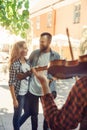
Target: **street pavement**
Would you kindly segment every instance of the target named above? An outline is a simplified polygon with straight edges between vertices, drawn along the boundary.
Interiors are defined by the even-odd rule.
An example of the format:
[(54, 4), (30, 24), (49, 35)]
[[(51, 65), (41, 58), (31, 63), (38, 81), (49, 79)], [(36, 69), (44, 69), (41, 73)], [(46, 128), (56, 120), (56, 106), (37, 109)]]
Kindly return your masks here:
[[(8, 75), (4, 75), (3, 77), (1, 74), (0, 79), (0, 130), (13, 130), (12, 124), (13, 108), (12, 100), (9, 90), (7, 81), (8, 79)], [(58, 94), (56, 99), (55, 102), (58, 106), (58, 108), (61, 108), (63, 104), (64, 104), (68, 94), (71, 89), (73, 84), (74, 84), (75, 80), (76, 79), (69, 79), (65, 80), (58, 80), (57, 83), (57, 88)], [(38, 130), (42, 130), (43, 122), (43, 112), (42, 107), (40, 102), (39, 104), (39, 117)], [(20, 130), (31, 130), (31, 122), (30, 117), (23, 125)], [(79, 130), (78, 128), (75, 130)]]

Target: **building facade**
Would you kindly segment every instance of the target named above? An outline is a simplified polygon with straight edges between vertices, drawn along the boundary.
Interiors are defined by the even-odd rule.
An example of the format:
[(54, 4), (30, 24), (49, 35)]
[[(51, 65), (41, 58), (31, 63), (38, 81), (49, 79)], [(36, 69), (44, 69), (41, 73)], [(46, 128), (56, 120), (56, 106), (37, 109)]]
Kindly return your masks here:
[[(79, 44), (82, 37), (82, 33), (83, 27), (87, 25), (87, 10), (86, 6), (87, 4), (87, 0), (56, 0), (49, 2), (49, 0), (47, 2), (39, 0), (39, 1), (35, 7), (37, 8), (32, 8), (31, 11), (31, 18), (33, 29), (33, 37), (34, 39), (39, 37), (42, 32), (49, 32), (53, 35), (52, 48), (60, 53), (63, 57), (67, 59), (71, 59), (69, 47), (67, 42), (68, 42), (66, 34), (66, 28), (70, 29), (69, 30), (71, 42), (74, 54), (75, 59), (78, 58), (79, 52)], [(35, 47), (36, 49), (38, 45), (35, 45)]]

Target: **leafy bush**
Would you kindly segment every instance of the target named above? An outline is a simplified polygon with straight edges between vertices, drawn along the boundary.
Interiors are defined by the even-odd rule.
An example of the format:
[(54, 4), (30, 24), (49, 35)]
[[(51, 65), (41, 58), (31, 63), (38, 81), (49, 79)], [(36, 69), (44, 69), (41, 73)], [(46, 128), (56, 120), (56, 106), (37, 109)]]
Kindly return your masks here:
[(0, 24), (6, 28), (7, 29), (11, 31), (11, 33), (13, 33), (17, 35), (20, 35), (24, 38), (26, 38), (27, 35), (26, 32), (29, 28), (29, 0), (0, 0)]

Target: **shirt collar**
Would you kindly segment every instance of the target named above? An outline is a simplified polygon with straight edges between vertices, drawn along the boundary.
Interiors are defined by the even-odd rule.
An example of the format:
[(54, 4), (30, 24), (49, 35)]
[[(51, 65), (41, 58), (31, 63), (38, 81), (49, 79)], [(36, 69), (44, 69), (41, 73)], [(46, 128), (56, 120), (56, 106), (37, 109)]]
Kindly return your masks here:
[[(52, 49), (50, 47), (50, 51), (51, 55), (54, 55), (54, 53)], [(41, 50), (40, 53), (41, 55)]]

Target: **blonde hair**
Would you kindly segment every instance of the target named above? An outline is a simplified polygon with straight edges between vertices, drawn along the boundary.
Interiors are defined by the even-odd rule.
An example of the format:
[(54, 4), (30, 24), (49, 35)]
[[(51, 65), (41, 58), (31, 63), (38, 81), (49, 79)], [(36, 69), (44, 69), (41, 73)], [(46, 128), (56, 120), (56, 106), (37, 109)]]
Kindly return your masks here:
[(20, 42), (16, 42), (13, 46), (10, 56), (9, 62), (9, 66), (14, 62), (17, 60), (19, 60), (21, 55), (20, 56), (20, 51), (19, 51), (21, 47), (22, 49), (23, 45), (27, 42), (23, 41), (18, 41)]

